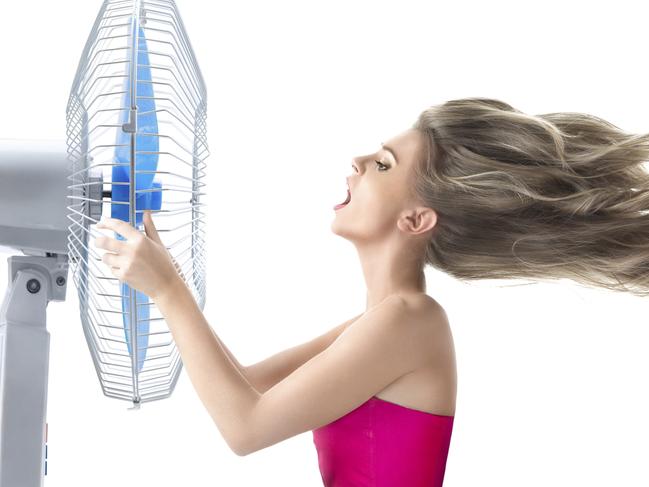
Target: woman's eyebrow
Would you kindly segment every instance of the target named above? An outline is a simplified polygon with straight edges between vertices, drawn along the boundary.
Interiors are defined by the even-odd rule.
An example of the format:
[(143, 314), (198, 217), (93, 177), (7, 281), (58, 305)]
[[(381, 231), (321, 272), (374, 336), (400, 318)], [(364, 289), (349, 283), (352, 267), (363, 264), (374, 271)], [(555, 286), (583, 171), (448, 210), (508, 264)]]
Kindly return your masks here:
[(383, 142), (381, 142), (381, 148), (389, 152), (390, 152), (394, 159), (396, 164), (398, 164), (398, 160), (395, 152), (391, 147), (383, 145)]

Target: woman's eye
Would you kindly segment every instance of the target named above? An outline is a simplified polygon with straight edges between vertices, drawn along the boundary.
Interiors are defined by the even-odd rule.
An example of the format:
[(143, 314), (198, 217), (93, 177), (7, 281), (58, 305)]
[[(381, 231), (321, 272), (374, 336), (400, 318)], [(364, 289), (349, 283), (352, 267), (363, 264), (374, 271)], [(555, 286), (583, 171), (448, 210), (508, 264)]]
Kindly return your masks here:
[[(390, 167), (380, 162), (375, 160), (374, 162), (379, 166), (379, 171), (382, 172), (388, 169)], [(381, 170), (380, 168), (382, 167), (385, 169)]]

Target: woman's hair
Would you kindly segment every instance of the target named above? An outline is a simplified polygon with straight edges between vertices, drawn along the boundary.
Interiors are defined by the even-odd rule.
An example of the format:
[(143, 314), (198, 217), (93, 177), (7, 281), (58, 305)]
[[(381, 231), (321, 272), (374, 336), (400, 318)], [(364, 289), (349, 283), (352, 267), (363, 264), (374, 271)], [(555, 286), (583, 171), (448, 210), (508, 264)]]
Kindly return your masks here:
[(424, 262), (461, 280), (525, 278), (543, 281), (566, 278), (587, 286), (597, 286), (642, 296), (649, 295), (649, 176), (642, 164), (649, 160), (649, 134), (631, 134), (598, 117), (583, 113), (568, 112), (528, 115), (499, 100), (487, 98), (462, 98), (431, 107), (420, 114), (412, 128), (422, 132), (426, 141), (421, 160), (415, 166), (412, 190), (415, 197), (437, 212), (438, 218), (425, 251)]

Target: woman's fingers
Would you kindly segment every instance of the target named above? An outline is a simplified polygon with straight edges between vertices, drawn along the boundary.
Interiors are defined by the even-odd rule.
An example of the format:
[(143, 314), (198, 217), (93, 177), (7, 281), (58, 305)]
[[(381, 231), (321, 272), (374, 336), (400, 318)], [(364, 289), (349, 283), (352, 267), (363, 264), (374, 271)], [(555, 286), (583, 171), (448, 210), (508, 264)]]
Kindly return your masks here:
[[(161, 239), (153, 221), (152, 214), (150, 210), (145, 210), (143, 213), (143, 220), (147, 236), (161, 245), (164, 246), (164, 244)], [(185, 276), (182, 272), (180, 265), (178, 264), (174, 257), (169, 254), (176, 269), (179, 275), (185, 280)]]
[(101, 259), (103, 262), (111, 267), (116, 269), (120, 268), (120, 256), (109, 252), (105, 252), (107, 253), (104, 253)]
[(95, 247), (100, 248), (107, 250), (111, 252), (119, 253), (123, 249), (124, 241), (117, 240), (117, 239), (101, 235), (96, 237), (94, 243)]
[(103, 217), (101, 221), (97, 223), (96, 228), (105, 228), (110, 229), (121, 235), (126, 239), (135, 239), (141, 237), (141, 233), (129, 224), (122, 220), (108, 217)]

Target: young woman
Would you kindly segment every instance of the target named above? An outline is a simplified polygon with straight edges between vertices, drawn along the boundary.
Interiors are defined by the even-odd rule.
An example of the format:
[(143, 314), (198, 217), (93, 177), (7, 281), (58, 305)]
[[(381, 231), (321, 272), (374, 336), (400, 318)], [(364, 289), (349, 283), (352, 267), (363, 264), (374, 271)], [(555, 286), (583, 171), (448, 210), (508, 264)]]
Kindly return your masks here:
[(167, 321), (193, 385), (228, 445), (239, 455), (245, 455), (307, 431), (312, 431), (325, 486), (442, 486), (453, 424), (457, 383), (452, 335), (444, 308), (426, 293), (424, 265), (430, 265), (460, 279), (570, 278), (578, 282), (647, 295), (649, 220), (645, 211), (648, 202), (649, 178), (641, 165), (649, 157), (649, 134), (632, 135), (597, 117), (578, 113), (524, 114), (500, 100), (467, 97), (425, 109), (411, 128), (387, 141), (376, 152), (353, 159), (346, 204), (337, 206), (331, 230), (356, 245), (367, 285), (366, 311), (314, 339), (248, 367), (242, 367), (210, 328), (159, 237), (149, 213), (145, 215), (146, 236), (120, 220), (104, 219), (97, 227), (112, 229), (128, 240), (97, 237), (96, 245), (109, 251), (102, 258), (116, 277), (152, 297)]

